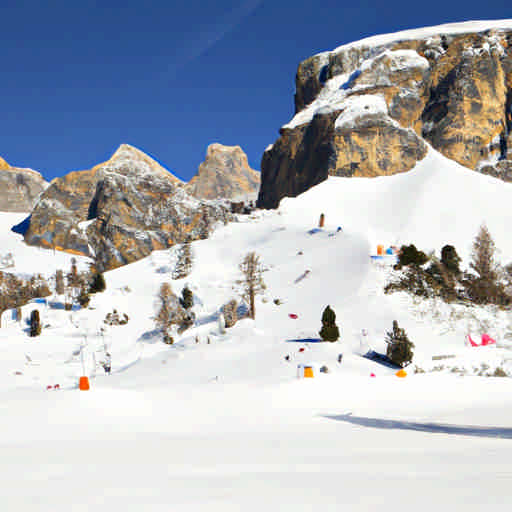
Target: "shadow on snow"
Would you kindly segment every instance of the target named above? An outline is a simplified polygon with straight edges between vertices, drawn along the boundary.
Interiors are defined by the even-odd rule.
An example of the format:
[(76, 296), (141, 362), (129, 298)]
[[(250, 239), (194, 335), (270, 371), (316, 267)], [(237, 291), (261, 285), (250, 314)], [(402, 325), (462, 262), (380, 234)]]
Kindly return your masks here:
[(488, 427), (465, 425), (458, 425), (429, 423), (413, 422), (398, 420), (391, 420), (375, 418), (354, 416), (350, 413), (346, 414), (333, 416), (324, 416), (326, 418), (371, 428), (383, 429), (392, 430), (390, 429), (407, 430), (422, 432), (461, 435), (477, 437), (493, 438), (512, 439), (512, 428), (494, 427)]

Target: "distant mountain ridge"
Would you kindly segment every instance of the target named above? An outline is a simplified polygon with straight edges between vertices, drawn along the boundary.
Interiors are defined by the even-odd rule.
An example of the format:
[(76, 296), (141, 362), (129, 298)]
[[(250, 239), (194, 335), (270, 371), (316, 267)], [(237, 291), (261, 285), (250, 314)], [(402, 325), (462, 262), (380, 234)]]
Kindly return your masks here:
[(295, 196), (326, 179), (328, 175), (369, 177), (388, 175), (408, 171), (426, 155), (428, 143), (445, 156), (471, 169), (512, 181), (512, 19), (451, 24), (371, 37), (316, 55), (300, 63), (296, 76), (295, 117), (281, 128), (279, 139), (265, 151), (262, 160), (262, 179), (257, 206), (275, 209), (282, 197)]
[(33, 207), (41, 194), (48, 185), (39, 172), (29, 169), (19, 168), (10, 166), (4, 159), (0, 157), (0, 211), (9, 212), (23, 212), (30, 211)]
[(110, 269), (135, 261), (150, 254), (153, 250), (167, 248), (177, 243), (206, 237), (212, 225), (218, 221), (226, 221), (231, 218), (226, 205), (195, 199), (186, 192), (184, 183), (167, 171), (153, 159), (141, 151), (123, 143), (108, 161), (97, 165), (89, 170), (72, 172), (54, 180), (44, 192), (31, 213), (28, 227), (24, 233), (25, 241), (30, 244), (94, 257), (99, 268), (103, 270)]

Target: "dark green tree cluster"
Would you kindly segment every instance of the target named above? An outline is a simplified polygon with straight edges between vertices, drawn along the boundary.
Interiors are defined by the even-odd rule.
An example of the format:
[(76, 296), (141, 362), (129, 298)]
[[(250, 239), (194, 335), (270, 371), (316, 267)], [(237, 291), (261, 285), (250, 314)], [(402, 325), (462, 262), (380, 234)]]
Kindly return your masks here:
[(506, 306), (510, 304), (512, 299), (507, 291), (505, 280), (502, 276), (507, 274), (501, 271), (495, 260), (495, 244), (486, 226), (482, 225), (474, 241), (470, 265), (470, 272), (465, 272), (460, 269), (461, 259), (453, 245), (445, 245), (441, 250), (440, 260), (434, 255), (425, 261), (425, 253), (419, 251), (412, 245), (402, 247), (399, 263), (394, 268), (402, 271), (397, 279), (387, 284), (385, 288), (385, 293), (396, 291), (406, 291), (412, 294), (423, 297), (439, 297), (447, 302), (460, 301), (469, 301), (475, 304), (495, 304), (501, 306)]
[(424, 264), (428, 261), (428, 256), (424, 252), (417, 249), (414, 244), (409, 245), (403, 245), (400, 249), (398, 256), (398, 260), (397, 264), (395, 268), (400, 269), (405, 266), (411, 265), (420, 266)]
[(387, 346), (387, 356), (392, 362), (401, 367), (403, 367), (412, 362), (414, 344), (409, 339), (404, 329), (398, 326), (398, 322), (394, 319), (393, 324), (392, 332), (387, 332), (386, 340)]
[(323, 312), (321, 321), (322, 323), (322, 327), (319, 333), (320, 337), (324, 341), (334, 342), (338, 340), (340, 335), (338, 327), (336, 324), (336, 315), (334, 311), (328, 305)]

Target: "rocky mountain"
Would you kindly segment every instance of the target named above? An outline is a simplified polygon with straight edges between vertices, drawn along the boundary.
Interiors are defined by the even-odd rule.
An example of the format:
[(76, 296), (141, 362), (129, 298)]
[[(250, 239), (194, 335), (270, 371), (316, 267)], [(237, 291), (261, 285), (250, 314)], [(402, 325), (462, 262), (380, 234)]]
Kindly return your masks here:
[(31, 210), (36, 202), (39, 196), (48, 185), (39, 172), (33, 170), (13, 167), (0, 157), (0, 211), (9, 212), (27, 212)]
[(250, 168), (246, 155), (239, 146), (225, 146), (221, 144), (215, 143), (208, 146), (206, 158), (200, 165), (197, 173), (187, 185), (185, 190), (195, 197), (209, 199), (225, 198), (234, 199), (254, 195), (258, 192), (260, 181), (260, 173)]
[(192, 197), (185, 191), (183, 183), (147, 155), (132, 146), (122, 144), (109, 161), (88, 170), (69, 173), (63, 177), (54, 179), (42, 195), (34, 209), (24, 232), (25, 240), (28, 244), (41, 246), (95, 257), (98, 266), (103, 270), (111, 269), (137, 260), (150, 254), (153, 250), (166, 248), (189, 239), (206, 238), (211, 225), (217, 221), (227, 221), (230, 217), (226, 207), (219, 202), (202, 201)]
[(469, 22), (412, 30), (369, 38), (313, 56), (300, 64), (296, 75), (295, 114), (292, 120), (281, 128), (279, 139), (265, 151), (262, 160), (262, 179), (257, 206), (274, 209), (283, 197), (297, 195), (331, 175), (368, 177), (389, 175), (410, 170), (427, 152), (427, 142), (444, 155), (471, 169), (507, 180), (512, 180), (512, 20), (497, 21)]

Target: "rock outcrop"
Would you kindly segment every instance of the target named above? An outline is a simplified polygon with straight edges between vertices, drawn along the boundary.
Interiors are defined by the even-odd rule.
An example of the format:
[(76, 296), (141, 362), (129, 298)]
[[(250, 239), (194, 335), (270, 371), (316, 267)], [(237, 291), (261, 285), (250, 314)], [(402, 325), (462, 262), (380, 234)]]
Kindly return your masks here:
[(184, 241), (208, 237), (209, 228), (217, 221), (227, 221), (230, 217), (226, 207), (221, 204), (198, 200), (188, 195), (184, 188), (184, 184), (144, 153), (128, 145), (121, 145), (110, 160), (87, 171), (72, 172), (63, 177), (53, 180), (33, 210), (25, 237), (26, 243), (95, 257), (97, 266), (102, 270), (108, 270), (137, 260), (148, 255), (155, 249), (163, 249)]
[(331, 175), (373, 177), (408, 171), (427, 153), (427, 142), (444, 155), (471, 169), (507, 179), (511, 168), (505, 161), (512, 161), (512, 21), (505, 20), (496, 22), (470, 22), (408, 31), (370, 38), (311, 57), (300, 64), (297, 72), (295, 101), (296, 113), (293, 119), (280, 129), (280, 138), (264, 154), (262, 160), (262, 180), (258, 201), (260, 207), (275, 208), (282, 197), (297, 195)]
[(39, 196), (44, 191), (48, 184), (39, 173), (33, 170), (13, 167), (0, 157), (0, 211), (7, 212), (27, 212), (31, 211)]
[(258, 191), (260, 183), (260, 173), (250, 168), (246, 155), (239, 146), (225, 146), (221, 144), (215, 143), (208, 146), (206, 160), (200, 164), (197, 175), (193, 177), (186, 187), (187, 192), (197, 198), (210, 199), (226, 198), (233, 199), (255, 195)]

